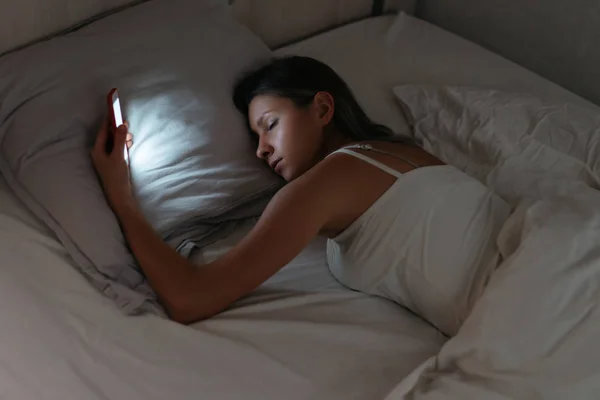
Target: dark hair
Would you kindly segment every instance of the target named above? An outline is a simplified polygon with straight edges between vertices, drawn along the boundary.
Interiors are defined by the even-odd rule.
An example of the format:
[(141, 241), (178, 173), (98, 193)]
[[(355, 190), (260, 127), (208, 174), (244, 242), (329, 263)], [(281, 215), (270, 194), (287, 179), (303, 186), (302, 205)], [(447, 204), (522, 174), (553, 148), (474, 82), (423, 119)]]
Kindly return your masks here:
[(343, 134), (354, 140), (392, 139), (393, 131), (387, 127), (373, 122), (365, 113), (356, 100), (351, 90), (341, 77), (331, 68), (325, 64), (312, 58), (297, 56), (289, 56), (281, 58), (272, 59), (269, 63), (243, 77), (235, 86), (233, 100), (237, 109), (248, 118), (249, 105), (254, 97), (265, 94), (278, 96), (292, 100), (299, 107), (310, 105), (318, 91), (328, 92), (333, 98), (335, 103), (333, 121)]

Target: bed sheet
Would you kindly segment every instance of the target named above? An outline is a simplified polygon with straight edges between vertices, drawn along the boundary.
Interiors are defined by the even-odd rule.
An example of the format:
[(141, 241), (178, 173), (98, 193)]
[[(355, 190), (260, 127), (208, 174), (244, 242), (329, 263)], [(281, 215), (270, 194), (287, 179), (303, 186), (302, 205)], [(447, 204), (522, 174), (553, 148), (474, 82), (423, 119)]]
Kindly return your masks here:
[[(340, 286), (328, 272), (324, 257), (324, 240), (316, 240), (294, 261), (255, 292), (221, 315), (188, 328), (152, 315), (129, 317), (122, 315), (112, 302), (101, 295), (77, 272), (66, 251), (45, 227), (20, 204), (0, 180), (0, 290), (4, 296), (0, 308), (0, 398), (5, 399), (189, 399), (205, 398), (232, 399), (381, 399), (398, 380), (438, 350), (446, 339), (418, 317), (388, 301), (348, 290)], [(244, 221), (234, 235), (193, 256), (198, 263), (213, 258), (244, 235), (254, 221)]]

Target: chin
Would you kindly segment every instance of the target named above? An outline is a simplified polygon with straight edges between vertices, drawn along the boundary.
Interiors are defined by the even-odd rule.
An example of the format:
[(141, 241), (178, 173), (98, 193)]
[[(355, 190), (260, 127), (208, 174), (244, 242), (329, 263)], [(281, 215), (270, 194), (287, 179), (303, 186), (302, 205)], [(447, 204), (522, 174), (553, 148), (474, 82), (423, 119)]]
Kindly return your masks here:
[(285, 180), (288, 183), (292, 181), (297, 177), (290, 174), (288, 174), (284, 171), (282, 171), (281, 175), (280, 173), (281, 178)]
[(304, 171), (300, 170), (287, 167), (282, 169), (282, 171), (280, 171), (280, 175), (285, 181), (290, 182), (298, 178), (303, 175), (306, 171)]
[(281, 168), (281, 170), (277, 172), (279, 176), (287, 182), (291, 182), (292, 180), (296, 178), (297, 177), (293, 174), (292, 174), (290, 169), (283, 167), (285, 168)]

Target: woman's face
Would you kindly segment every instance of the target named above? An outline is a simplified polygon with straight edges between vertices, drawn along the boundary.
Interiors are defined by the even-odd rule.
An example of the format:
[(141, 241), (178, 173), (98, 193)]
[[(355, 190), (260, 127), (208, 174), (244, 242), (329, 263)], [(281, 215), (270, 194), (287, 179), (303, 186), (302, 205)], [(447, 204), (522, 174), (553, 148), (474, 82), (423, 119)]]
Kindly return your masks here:
[[(249, 106), (249, 120), (251, 129), (258, 135), (258, 141), (257, 156), (267, 162), (271, 168), (288, 182), (294, 180), (312, 167), (321, 159), (324, 140), (324, 129), (331, 119), (333, 108), (325, 104), (332, 97), (326, 94), (317, 94), (313, 103), (302, 109), (289, 99), (272, 95), (259, 95), (252, 100)], [(323, 96), (328, 97), (321, 101)]]

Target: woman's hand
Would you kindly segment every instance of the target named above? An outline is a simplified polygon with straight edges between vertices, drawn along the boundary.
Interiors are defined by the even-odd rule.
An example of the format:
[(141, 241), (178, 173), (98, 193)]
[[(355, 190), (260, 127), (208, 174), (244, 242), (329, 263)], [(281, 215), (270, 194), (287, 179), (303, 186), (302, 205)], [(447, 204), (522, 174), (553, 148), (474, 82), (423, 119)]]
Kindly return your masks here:
[(123, 207), (130, 206), (135, 203), (131, 188), (128, 165), (124, 157), (125, 149), (132, 145), (132, 135), (128, 131), (128, 126), (127, 122), (119, 127), (115, 131), (112, 150), (109, 154), (106, 151), (107, 142), (111, 134), (109, 127), (108, 118), (103, 123), (98, 132), (93, 150), (91, 156), (96, 170), (101, 180), (103, 186), (104, 192), (113, 211), (118, 214)]

